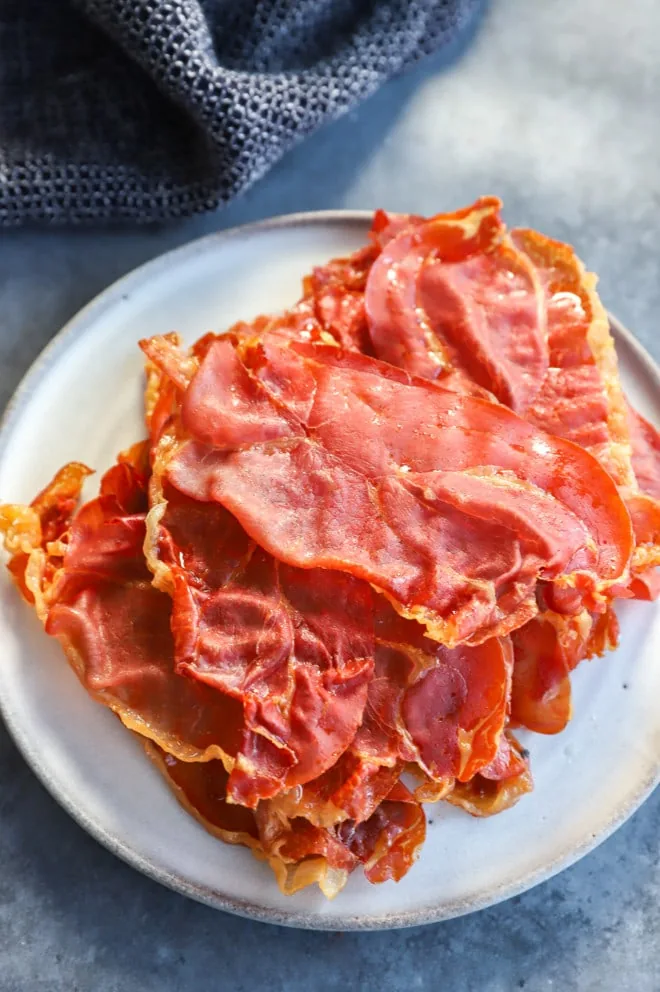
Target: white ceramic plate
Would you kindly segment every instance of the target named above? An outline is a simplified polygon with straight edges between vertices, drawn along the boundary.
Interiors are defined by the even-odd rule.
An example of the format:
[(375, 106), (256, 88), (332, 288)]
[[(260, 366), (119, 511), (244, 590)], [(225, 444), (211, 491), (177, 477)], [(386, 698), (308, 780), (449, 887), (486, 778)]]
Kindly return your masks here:
[[(7, 724), (23, 754), (51, 793), (96, 839), (144, 873), (188, 895), (222, 909), (270, 922), (320, 929), (363, 929), (397, 927), (435, 921), (474, 911), (521, 892), (577, 860), (605, 838), (639, 806), (660, 778), (660, 610), (657, 605), (630, 603), (621, 606), (622, 648), (604, 659), (581, 666), (574, 678), (574, 719), (566, 731), (555, 739), (526, 734), (537, 788), (513, 809), (489, 820), (476, 820), (444, 803), (430, 808), (428, 837), (420, 859), (402, 882), (371, 886), (357, 873), (332, 904), (311, 889), (289, 898), (281, 896), (269, 871), (246, 851), (219, 843), (182, 811), (132, 737), (110, 712), (88, 699), (55, 643), (49, 640), (3, 573), (0, 584), (0, 627), (3, 631), (0, 700)], [(161, 257), (123, 278), (84, 310), (57, 336), (31, 369), (7, 411), (0, 436), (0, 500), (28, 501), (66, 460), (81, 460), (101, 471), (111, 464), (117, 451), (141, 437), (141, 359), (137, 339), (176, 328), (190, 342), (208, 330), (221, 330), (239, 319), (282, 308), (297, 300), (301, 275), (313, 265), (353, 249), (364, 241), (370, 214), (337, 212), (287, 217), (208, 237)], [(660, 423), (660, 373), (634, 339), (613, 321), (625, 385), (633, 402), (649, 417)]]

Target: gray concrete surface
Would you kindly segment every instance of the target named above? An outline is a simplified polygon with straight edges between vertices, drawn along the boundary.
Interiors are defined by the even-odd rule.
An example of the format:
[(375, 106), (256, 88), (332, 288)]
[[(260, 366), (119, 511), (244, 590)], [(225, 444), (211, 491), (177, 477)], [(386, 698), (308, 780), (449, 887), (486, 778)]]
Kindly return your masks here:
[[(115, 278), (150, 257), (203, 233), (269, 215), (316, 208), (383, 206), (426, 213), (460, 204), (485, 191), (502, 195), (509, 221), (528, 224), (573, 242), (591, 267), (600, 273), (603, 299), (660, 359), (658, 331), (660, 209), (660, 4), (650, 0), (495, 0), (472, 47), (450, 67), (431, 62), (387, 87), (354, 114), (330, 126), (287, 157), (264, 181), (225, 211), (170, 227), (127, 231), (21, 231), (0, 235), (0, 403), (4, 403), (39, 350), (68, 317)], [(211, 990), (258, 992), (445, 990), (449, 992), (593, 992), (660, 991), (660, 794), (654, 795), (628, 824), (584, 861), (526, 895), (466, 919), (397, 933), (321, 934), (280, 930), (219, 914), (163, 889), (123, 865), (92, 841), (60, 810), (31, 775), (6, 734), (0, 730), (0, 989), (4, 992), (88, 992)]]

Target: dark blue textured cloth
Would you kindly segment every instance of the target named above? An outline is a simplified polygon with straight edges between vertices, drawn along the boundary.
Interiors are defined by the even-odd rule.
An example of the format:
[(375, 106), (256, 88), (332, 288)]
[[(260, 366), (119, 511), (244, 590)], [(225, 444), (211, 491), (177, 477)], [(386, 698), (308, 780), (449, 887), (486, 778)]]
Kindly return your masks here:
[(7, 225), (29, 221), (70, 222), (106, 219), (153, 221), (210, 209), (240, 193), (271, 166), (294, 143), (374, 91), (385, 80), (430, 53), (455, 43), (477, 17), (482, 0), (0, 0), (0, 223)]

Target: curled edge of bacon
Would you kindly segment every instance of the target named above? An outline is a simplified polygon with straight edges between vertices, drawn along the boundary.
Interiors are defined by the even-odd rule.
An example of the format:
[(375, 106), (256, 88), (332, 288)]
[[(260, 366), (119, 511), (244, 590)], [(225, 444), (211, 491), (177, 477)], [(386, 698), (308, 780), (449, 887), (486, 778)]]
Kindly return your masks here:
[[(102, 480), (99, 496), (75, 512), (88, 468), (76, 463), (64, 467), (30, 506), (0, 506), (0, 525), (14, 582), (65, 651), (85, 688), (136, 733), (179, 801), (211, 833), (268, 861), (286, 895), (315, 882), (332, 899), (359, 864), (372, 883), (401, 878), (411, 868), (426, 835), (422, 802), (446, 801), (478, 817), (502, 812), (532, 788), (527, 757), (509, 728), (557, 734), (571, 717), (570, 672), (581, 661), (614, 647), (619, 634), (612, 602), (617, 596), (656, 597), (660, 556), (660, 439), (656, 430), (626, 404), (619, 382), (614, 347), (594, 282), (569, 247), (529, 231), (505, 232), (498, 199), (487, 196), (466, 209), (430, 219), (376, 213), (369, 246), (317, 269), (303, 281), (303, 299), (287, 313), (236, 325), (223, 340), (209, 333), (185, 353), (172, 333), (142, 343), (147, 356), (146, 417), (150, 440), (125, 452)], [(575, 538), (565, 558), (539, 529), (521, 540), (522, 554), (540, 562), (523, 596), (508, 589), (480, 627), (453, 624), (450, 637), (441, 610), (409, 609), (396, 584), (384, 588), (349, 560), (310, 563), (290, 555), (247, 517), (235, 490), (187, 489), (172, 467), (185, 444), (212, 446), (220, 477), (254, 443), (288, 447), (313, 438), (354, 473), (361, 459), (379, 469), (392, 457), (408, 477), (402, 492), (447, 521), (459, 511), (465, 531), (487, 511), (513, 537), (533, 505), (558, 521), (552, 475), (540, 462), (534, 470), (496, 445), (478, 449), (488, 460), (463, 460), (445, 442), (442, 463), (426, 461), (415, 444), (385, 443), (377, 431), (358, 431), (358, 457), (337, 446), (332, 402), (351, 407), (356, 390), (379, 420), (387, 410), (376, 399), (381, 389), (398, 419), (412, 396), (449, 439), (452, 415), (496, 438), (515, 422), (518, 440), (584, 466), (606, 509), (581, 508), (577, 489), (562, 519)], [(213, 551), (204, 548), (204, 533), (215, 535)]]

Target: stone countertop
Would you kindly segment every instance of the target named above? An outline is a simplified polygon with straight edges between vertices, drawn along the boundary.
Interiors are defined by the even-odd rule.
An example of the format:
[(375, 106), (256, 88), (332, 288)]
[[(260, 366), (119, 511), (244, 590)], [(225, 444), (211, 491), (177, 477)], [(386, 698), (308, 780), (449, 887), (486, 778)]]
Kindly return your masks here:
[[(502, 195), (508, 222), (528, 225), (573, 243), (590, 268), (600, 273), (603, 300), (660, 360), (658, 244), (660, 224), (660, 5), (654, 0), (496, 0), (468, 51), (448, 66), (433, 60), (390, 84), (357, 111), (331, 125), (299, 147), (239, 201), (223, 211), (170, 226), (128, 230), (26, 230), (3, 233), (0, 242), (0, 405), (5, 403), (29, 364), (61, 325), (100, 290), (139, 263), (198, 235), (270, 215), (322, 208), (388, 208), (423, 213), (452, 208), (488, 191)], [(97, 845), (61, 810), (32, 776), (4, 730), (0, 734), (0, 991), (163, 992), (203, 988), (250, 992), (447, 990), (451, 992), (538, 992), (555, 989), (565, 992), (658, 992), (660, 986), (660, 792), (617, 833), (575, 867), (524, 895), (468, 918), (394, 933), (341, 934), (288, 931), (227, 916), (191, 902), (140, 876)]]

